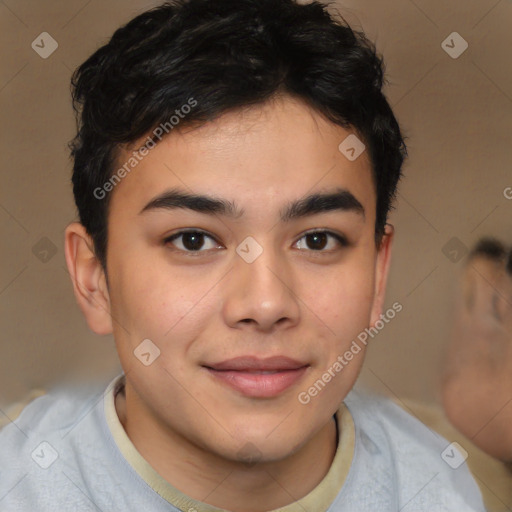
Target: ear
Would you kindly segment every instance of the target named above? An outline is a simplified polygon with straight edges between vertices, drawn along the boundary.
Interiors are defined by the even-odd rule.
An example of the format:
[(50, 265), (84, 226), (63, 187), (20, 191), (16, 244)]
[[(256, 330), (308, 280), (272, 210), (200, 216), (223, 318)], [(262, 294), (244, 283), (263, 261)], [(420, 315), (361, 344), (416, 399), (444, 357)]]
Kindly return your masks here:
[(386, 289), (387, 279), (389, 271), (391, 259), (391, 250), (394, 237), (394, 227), (390, 224), (385, 224), (385, 231), (379, 247), (376, 260), (375, 277), (375, 282), (374, 299), (371, 314), (370, 326), (373, 326), (377, 320), (379, 320), (382, 312)]
[(65, 233), (65, 240), (64, 244), (67, 267), (72, 280), (75, 297), (86, 320), (90, 329), (97, 334), (103, 335), (113, 333), (109, 294), (104, 271), (99, 261), (95, 255), (93, 242), (82, 224), (74, 222), (67, 226)]

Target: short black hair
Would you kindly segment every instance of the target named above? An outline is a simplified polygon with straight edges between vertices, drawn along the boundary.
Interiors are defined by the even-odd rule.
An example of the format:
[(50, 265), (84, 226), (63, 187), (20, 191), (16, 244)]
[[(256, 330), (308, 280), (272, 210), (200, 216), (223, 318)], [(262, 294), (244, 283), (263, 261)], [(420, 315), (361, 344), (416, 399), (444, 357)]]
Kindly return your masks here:
[(338, 12), (338, 19), (328, 11), (329, 4), (316, 1), (301, 4), (294, 0), (173, 0), (142, 13), (117, 30), (106, 45), (101, 47), (76, 69), (71, 80), (73, 105), (77, 121), (77, 135), (69, 144), (73, 161), (73, 191), (80, 221), (93, 240), (95, 253), (106, 272), (107, 240), (107, 220), (110, 192), (123, 173), (114, 177), (117, 153), (161, 126), (169, 133), (178, 118), (179, 127), (209, 122), (229, 111), (262, 104), (281, 94), (290, 95), (303, 101), (332, 122), (355, 131), (368, 150), (377, 194), (375, 234), (377, 243), (381, 238), (395, 195), (407, 149), (399, 125), (382, 91), (385, 64), (363, 32), (353, 30)]

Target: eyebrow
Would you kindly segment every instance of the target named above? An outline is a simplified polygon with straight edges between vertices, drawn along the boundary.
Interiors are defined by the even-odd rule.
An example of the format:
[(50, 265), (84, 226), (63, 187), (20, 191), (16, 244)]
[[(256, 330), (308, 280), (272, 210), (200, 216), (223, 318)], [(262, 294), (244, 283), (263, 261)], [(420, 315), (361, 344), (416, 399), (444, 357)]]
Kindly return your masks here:
[[(151, 211), (159, 210), (186, 209), (209, 215), (221, 215), (235, 219), (239, 218), (244, 215), (245, 210), (238, 207), (235, 202), (212, 196), (191, 194), (185, 191), (175, 188), (158, 195), (146, 204), (139, 214)], [(353, 212), (365, 218), (365, 209), (356, 197), (346, 189), (339, 188), (325, 193), (314, 193), (288, 203), (280, 212), (280, 218), (283, 223), (313, 215), (333, 211)]]

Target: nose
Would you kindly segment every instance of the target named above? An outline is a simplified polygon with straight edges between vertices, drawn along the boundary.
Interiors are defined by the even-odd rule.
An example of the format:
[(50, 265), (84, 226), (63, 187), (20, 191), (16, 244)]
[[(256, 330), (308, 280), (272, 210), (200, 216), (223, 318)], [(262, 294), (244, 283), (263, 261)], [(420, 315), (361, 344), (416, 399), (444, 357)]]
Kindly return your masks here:
[(271, 332), (277, 329), (289, 328), (298, 323), (300, 314), (299, 299), (294, 291), (294, 283), (293, 274), (290, 264), (286, 262), (285, 258), (270, 248), (263, 248), (263, 252), (252, 262), (245, 261), (243, 257), (235, 256), (234, 265), (228, 276), (227, 290), (223, 307), (223, 313), (227, 324), (231, 327), (236, 328), (255, 329), (262, 332)]

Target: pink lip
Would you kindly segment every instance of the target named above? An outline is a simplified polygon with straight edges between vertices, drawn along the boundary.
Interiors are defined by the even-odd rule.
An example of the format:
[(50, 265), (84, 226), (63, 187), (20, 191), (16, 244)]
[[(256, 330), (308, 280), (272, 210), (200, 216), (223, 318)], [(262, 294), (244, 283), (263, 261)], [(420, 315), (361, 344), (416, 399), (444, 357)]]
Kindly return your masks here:
[(245, 396), (266, 398), (276, 396), (297, 382), (305, 373), (309, 365), (306, 363), (302, 363), (284, 356), (278, 356), (259, 360), (255, 357), (240, 357), (209, 365), (204, 365), (212, 376), (245, 395)]

